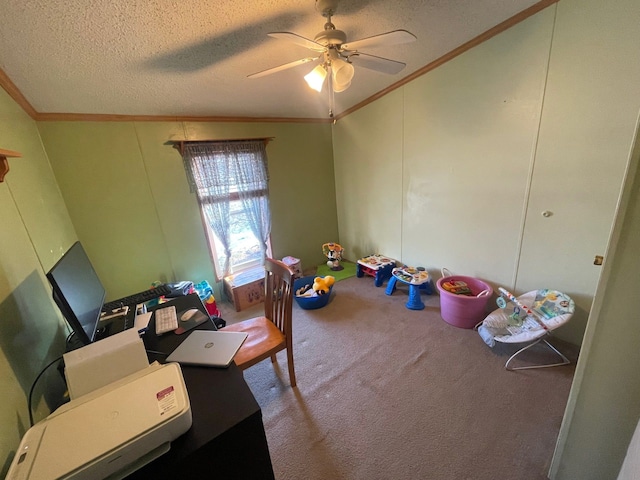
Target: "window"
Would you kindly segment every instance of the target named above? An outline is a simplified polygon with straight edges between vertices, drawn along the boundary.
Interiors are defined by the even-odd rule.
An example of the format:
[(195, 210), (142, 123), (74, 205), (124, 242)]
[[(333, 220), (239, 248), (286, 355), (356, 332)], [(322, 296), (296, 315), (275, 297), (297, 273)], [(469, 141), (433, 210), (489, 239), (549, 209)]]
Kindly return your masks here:
[(218, 142), (185, 142), (182, 147), (185, 169), (192, 189), (197, 195), (218, 279), (229, 274), (263, 264), (265, 256), (270, 254), (270, 216), (268, 186), (268, 174), (265, 141), (261, 140)]
[[(235, 273), (256, 266), (262, 265), (264, 257), (261, 248), (261, 243), (253, 232), (250, 226), (250, 221), (240, 201), (231, 201), (230, 205), (229, 220), (229, 224), (230, 230), (229, 235), (231, 248), (230, 267), (230, 273)], [(225, 264), (226, 258), (224, 246), (215, 232), (205, 220), (205, 226), (207, 230), (212, 257), (216, 259), (216, 268), (221, 272), (221, 266)], [(268, 240), (267, 249), (267, 253), (270, 257), (270, 244)], [(206, 215), (202, 218), (206, 219)]]

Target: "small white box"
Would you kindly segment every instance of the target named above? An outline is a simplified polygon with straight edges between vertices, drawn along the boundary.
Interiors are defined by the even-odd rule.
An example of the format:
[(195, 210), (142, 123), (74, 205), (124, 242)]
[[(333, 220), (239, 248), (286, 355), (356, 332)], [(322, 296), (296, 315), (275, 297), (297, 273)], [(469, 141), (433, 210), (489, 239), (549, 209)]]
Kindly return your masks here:
[(282, 262), (286, 264), (294, 273), (293, 277), (296, 279), (301, 278), (303, 275), (301, 263), (300, 259), (291, 256), (287, 256), (282, 259)]

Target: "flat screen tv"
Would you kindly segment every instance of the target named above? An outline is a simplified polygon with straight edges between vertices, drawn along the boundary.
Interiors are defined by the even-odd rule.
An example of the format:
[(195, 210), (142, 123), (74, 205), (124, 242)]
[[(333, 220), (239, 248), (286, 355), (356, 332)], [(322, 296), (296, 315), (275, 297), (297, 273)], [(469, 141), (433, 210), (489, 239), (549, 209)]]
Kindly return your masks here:
[(95, 271), (81, 243), (78, 241), (65, 253), (46, 275), (53, 289), (53, 298), (73, 331), (77, 341), (84, 345), (91, 343), (94, 339), (100, 317), (101, 310), (105, 299), (106, 292)]

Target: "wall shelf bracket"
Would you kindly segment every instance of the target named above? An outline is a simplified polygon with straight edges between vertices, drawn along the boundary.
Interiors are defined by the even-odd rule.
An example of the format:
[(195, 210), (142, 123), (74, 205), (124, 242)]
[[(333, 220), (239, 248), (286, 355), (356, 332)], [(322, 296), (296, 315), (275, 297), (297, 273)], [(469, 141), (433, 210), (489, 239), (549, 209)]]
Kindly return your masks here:
[(22, 157), (22, 155), (18, 152), (13, 151), (4, 149), (0, 149), (0, 182), (3, 182), (5, 176), (9, 170), (8, 158), (13, 158)]

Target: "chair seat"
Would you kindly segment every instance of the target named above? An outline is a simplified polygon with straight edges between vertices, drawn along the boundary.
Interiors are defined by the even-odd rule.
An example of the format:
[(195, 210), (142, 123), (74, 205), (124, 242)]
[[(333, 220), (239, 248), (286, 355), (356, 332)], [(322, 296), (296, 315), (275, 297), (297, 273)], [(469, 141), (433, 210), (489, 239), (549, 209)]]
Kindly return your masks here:
[(265, 317), (258, 317), (251, 319), (228, 325), (223, 330), (228, 331), (243, 332), (249, 335), (234, 358), (236, 365), (242, 369), (247, 368), (281, 350), (285, 348), (285, 337), (282, 333), (270, 320)]

